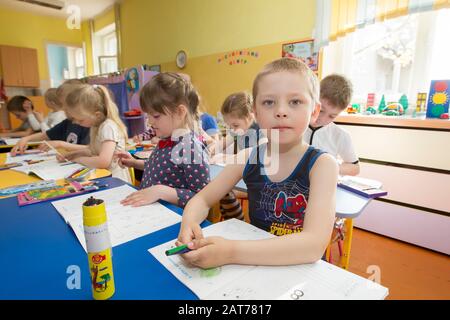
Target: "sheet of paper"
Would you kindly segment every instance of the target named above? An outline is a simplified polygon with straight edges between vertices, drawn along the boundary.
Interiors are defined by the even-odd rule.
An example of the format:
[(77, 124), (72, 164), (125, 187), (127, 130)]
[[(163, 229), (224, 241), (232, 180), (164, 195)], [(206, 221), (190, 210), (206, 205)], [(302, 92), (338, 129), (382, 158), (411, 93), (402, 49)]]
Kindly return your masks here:
[(53, 202), (52, 204), (65, 220), (73, 229), (82, 246), (86, 250), (83, 224), (82, 209), (82, 205), (86, 199), (92, 196), (105, 201), (106, 210), (108, 218), (108, 226), (110, 235), (111, 243), (113, 247), (127, 242), (175, 224), (181, 222), (181, 216), (169, 209), (158, 203), (135, 208), (121, 205), (120, 201), (130, 194), (137, 190), (127, 185), (123, 186)]
[[(161, 263), (176, 277), (196, 294), (201, 299), (205, 299), (219, 288), (244, 275), (254, 268), (254, 266), (228, 265), (208, 270), (205, 270), (187, 265), (179, 255), (166, 256), (165, 251), (171, 248), (175, 247), (175, 239), (159, 246), (149, 249), (149, 252)], [(204, 237), (215, 236), (222, 236), (228, 239), (239, 240), (255, 240), (273, 237), (272, 235), (264, 231), (242, 221), (234, 219), (232, 219), (209, 226), (203, 230)]]
[[(321, 299), (384, 299), (389, 292), (386, 288), (321, 260), (313, 264), (309, 264), (289, 266), (259, 266), (229, 265), (209, 270), (204, 270), (186, 265), (181, 258), (177, 255), (167, 257), (164, 252), (174, 246), (175, 240), (148, 250), (157, 259), (176, 277), (189, 288), (201, 299), (245, 300), (262, 299), (281, 299), (298, 300)], [(204, 229), (204, 236), (222, 236), (229, 239), (255, 240), (268, 238), (273, 236), (247, 223), (233, 219), (215, 224)]]
[(26, 161), (33, 160), (37, 160), (35, 161), (42, 160), (48, 160), (55, 159), (56, 154), (54, 151), (50, 150), (51, 151), (46, 152), (31, 154), (18, 155), (13, 157), (10, 153), (7, 153), (6, 164), (11, 163), (17, 162), (26, 164)]
[(62, 179), (68, 176), (75, 171), (85, 167), (81, 165), (74, 163), (69, 164), (63, 163), (59, 163), (53, 156), (53, 159), (38, 163), (30, 165), (26, 165), (18, 167), (12, 168), (11, 170), (22, 172), (26, 174), (32, 173), (36, 175), (40, 178), (44, 180), (55, 180)]
[(20, 138), (3, 138), (3, 139), (7, 145), (13, 146), (17, 144), (18, 141), (19, 143)]

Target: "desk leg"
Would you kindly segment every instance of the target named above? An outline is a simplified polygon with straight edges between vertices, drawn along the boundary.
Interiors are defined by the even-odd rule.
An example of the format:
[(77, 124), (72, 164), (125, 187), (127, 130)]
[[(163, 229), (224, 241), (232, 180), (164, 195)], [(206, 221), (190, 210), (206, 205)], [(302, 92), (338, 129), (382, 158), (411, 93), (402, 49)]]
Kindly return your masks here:
[(348, 270), (350, 255), (352, 239), (353, 227), (353, 219), (346, 219), (345, 222), (345, 236), (344, 243), (343, 254), (340, 259), (340, 264), (343, 269)]

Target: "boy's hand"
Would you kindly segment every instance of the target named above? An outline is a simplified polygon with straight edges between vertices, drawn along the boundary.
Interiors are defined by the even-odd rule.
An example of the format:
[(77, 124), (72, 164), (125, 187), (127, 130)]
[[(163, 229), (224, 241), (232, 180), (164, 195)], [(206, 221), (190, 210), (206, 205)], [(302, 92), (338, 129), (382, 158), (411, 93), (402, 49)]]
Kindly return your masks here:
[(123, 200), (120, 203), (123, 205), (130, 205), (133, 207), (137, 207), (145, 205), (154, 203), (160, 199), (158, 190), (158, 186), (151, 186), (153, 187), (146, 188), (133, 193), (129, 195)]
[(11, 152), (11, 156), (15, 156), (18, 154), (23, 154), (27, 148), (27, 146), (28, 140), (25, 138), (23, 138), (19, 140), (16, 145), (12, 148)]
[(230, 263), (231, 259), (232, 245), (233, 241), (225, 239), (221, 237), (209, 237), (207, 238), (199, 239), (188, 243), (188, 248), (193, 250), (189, 252), (181, 255), (184, 260), (194, 266), (199, 267), (203, 269), (216, 267), (225, 265)]
[(135, 160), (131, 155), (130, 153), (122, 151), (118, 151), (114, 153), (114, 156), (117, 160), (118, 158), (118, 163), (121, 168), (130, 167), (131, 167), (135, 164)]
[(178, 246), (192, 242), (195, 239), (204, 239), (203, 235), (202, 230), (199, 224), (195, 223), (182, 223), (176, 244)]

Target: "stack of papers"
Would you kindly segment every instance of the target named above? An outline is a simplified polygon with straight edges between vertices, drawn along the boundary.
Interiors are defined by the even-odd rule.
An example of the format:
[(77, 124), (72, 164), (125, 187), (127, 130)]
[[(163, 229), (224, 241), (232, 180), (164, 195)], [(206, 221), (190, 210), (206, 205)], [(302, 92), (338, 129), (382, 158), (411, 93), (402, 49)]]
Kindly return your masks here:
[(181, 222), (181, 216), (169, 209), (158, 203), (137, 207), (124, 206), (120, 204), (120, 201), (130, 194), (137, 190), (127, 185), (119, 187), (53, 202), (52, 204), (64, 219), (73, 229), (81, 245), (86, 251), (86, 244), (84, 235), (82, 205), (91, 195), (95, 198), (104, 200), (108, 219), (108, 226), (112, 247), (116, 246), (143, 236), (175, 224)]
[[(321, 260), (312, 264), (285, 266), (264, 266), (230, 265), (205, 270), (195, 267), (186, 264), (179, 255), (166, 256), (165, 251), (175, 246), (175, 239), (149, 250), (149, 252), (179, 280), (201, 299), (245, 300), (250, 299), (280, 299), (299, 300), (322, 299), (384, 299), (388, 293), (388, 289), (380, 285)], [(232, 219), (206, 227), (203, 231), (205, 237), (216, 236), (221, 236), (228, 239), (239, 240), (253, 240), (268, 239), (275, 236), (242, 221)]]

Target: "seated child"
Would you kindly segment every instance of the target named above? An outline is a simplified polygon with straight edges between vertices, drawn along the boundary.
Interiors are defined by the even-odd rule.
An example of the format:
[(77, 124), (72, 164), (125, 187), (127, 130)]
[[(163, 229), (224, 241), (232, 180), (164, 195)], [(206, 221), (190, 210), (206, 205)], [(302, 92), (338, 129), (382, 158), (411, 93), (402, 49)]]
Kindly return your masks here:
[[(44, 132), (39, 132), (22, 138), (11, 151), (11, 155), (21, 154), (26, 150), (29, 142), (46, 140), (55, 148), (63, 148), (69, 151), (84, 149), (85, 145), (89, 144), (89, 128), (83, 127), (77, 124), (73, 123), (71, 119), (66, 119)], [(76, 82), (73, 80), (65, 82), (56, 90), (57, 102), (64, 107), (65, 98), (76, 86), (81, 84), (81, 81)], [(38, 148), (46, 152), (49, 148), (46, 144), (41, 144)]]
[(90, 129), (90, 146), (83, 149), (70, 152), (65, 154), (65, 158), (91, 168), (106, 169), (110, 171), (113, 177), (119, 178), (127, 182), (131, 182), (131, 178), (128, 169), (120, 167), (117, 160), (114, 156), (115, 152), (125, 150), (125, 146), (127, 139), (127, 130), (119, 116), (118, 108), (111, 98), (111, 95), (106, 87), (99, 85), (82, 84), (75, 87), (67, 96), (65, 100), (65, 110), (68, 117), (76, 124)]
[(320, 94), (321, 110), (318, 118), (313, 122), (311, 122), (303, 138), (305, 142), (332, 155), (336, 158), (342, 161), (339, 166), (339, 175), (358, 175), (360, 170), (359, 161), (355, 153), (351, 137), (349, 133), (334, 123), (333, 121), (338, 115), (343, 110), (347, 107), (351, 100), (352, 94), (352, 84), (348, 79), (340, 75), (335, 74), (325, 77), (320, 84)]
[[(274, 61), (266, 66), (257, 76), (253, 84), (254, 111), (258, 125), (267, 131), (266, 137), (268, 142), (254, 147), (249, 154), (249, 149), (245, 149), (237, 156), (242, 156), (243, 162), (225, 167), (220, 175), (195, 196), (187, 205), (184, 211), (177, 245), (187, 244), (190, 251), (180, 256), (189, 264), (202, 268), (216, 267), (229, 264), (266, 265), (289, 265), (311, 263), (321, 259), (330, 240), (335, 214), (335, 199), (338, 169), (335, 158), (303, 142), (302, 137), (311, 120), (318, 116), (320, 109), (318, 80), (312, 71), (301, 61), (289, 58), (283, 58)], [(250, 223), (277, 236), (271, 239), (248, 241), (229, 240), (221, 237), (210, 237), (204, 238), (200, 224), (207, 216), (209, 208), (231, 190), (242, 177), (248, 188)]]
[(199, 98), (197, 93), (190, 81), (174, 73), (160, 73), (151, 78), (149, 82), (140, 91), (140, 104), (149, 117), (149, 121), (156, 135), (160, 140), (147, 161), (134, 159), (128, 152), (121, 152), (117, 154), (122, 166), (133, 167), (144, 171), (143, 178), (141, 184), (141, 190), (130, 195), (121, 202), (126, 205), (140, 206), (162, 200), (184, 207), (188, 201), (210, 181), (208, 159), (203, 146), (196, 136), (193, 130), (198, 118), (198, 110)]
[(48, 114), (44, 119), (40, 113), (35, 114), (35, 117), (30, 117), (29, 120), (33, 127), (39, 127), (43, 133), (45, 132), (59, 123), (66, 119), (66, 116), (64, 110), (62, 110), (62, 105), (61, 105), (57, 96), (57, 88), (49, 88), (44, 95), (46, 104), (52, 111), (48, 113)]
[(0, 133), (0, 137), (23, 137), (32, 134), (33, 132), (40, 131), (40, 127), (37, 122), (36, 117), (42, 117), (39, 112), (34, 111), (34, 107), (31, 100), (24, 96), (13, 96), (7, 103), (6, 107), (8, 111), (15, 115), (18, 119), (22, 121), (21, 126), (8, 132)]

